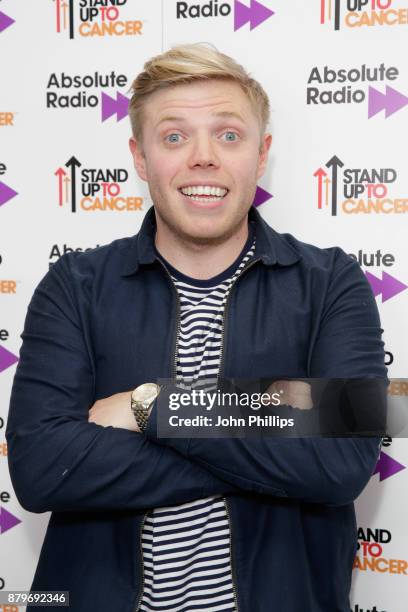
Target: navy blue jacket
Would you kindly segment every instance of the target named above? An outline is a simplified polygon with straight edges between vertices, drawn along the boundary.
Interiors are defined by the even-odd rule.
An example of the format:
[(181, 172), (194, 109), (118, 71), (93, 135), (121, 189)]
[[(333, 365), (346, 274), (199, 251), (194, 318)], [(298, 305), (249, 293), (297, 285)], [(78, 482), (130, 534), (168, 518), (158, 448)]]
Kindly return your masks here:
[[(356, 526), (353, 500), (361, 493), (373, 471), (379, 454), (379, 438), (250, 438), (171, 440), (156, 438), (154, 409), (146, 434), (88, 423), (88, 410), (97, 399), (132, 389), (144, 382), (174, 376), (178, 305), (176, 292), (170, 276), (154, 252), (155, 215), (153, 207), (146, 213), (139, 234), (84, 253), (69, 253), (60, 258), (40, 282), (30, 302), (22, 336), (23, 342), (14, 382), (6, 432), (9, 467), (14, 490), (22, 507), (34, 513), (52, 512), (32, 586), (33, 590), (70, 590), (71, 611), (136, 612), (143, 585), (140, 535), (144, 517), (149, 508), (180, 503), (217, 494), (226, 497), (232, 535), (232, 563), (239, 612), (349, 612), (349, 593), (353, 560), (356, 550)], [(379, 315), (372, 291), (359, 265), (339, 248), (318, 248), (274, 231), (253, 207), (248, 214), (255, 223), (257, 239), (255, 255), (230, 292), (225, 313), (221, 375), (226, 378), (386, 377)]]

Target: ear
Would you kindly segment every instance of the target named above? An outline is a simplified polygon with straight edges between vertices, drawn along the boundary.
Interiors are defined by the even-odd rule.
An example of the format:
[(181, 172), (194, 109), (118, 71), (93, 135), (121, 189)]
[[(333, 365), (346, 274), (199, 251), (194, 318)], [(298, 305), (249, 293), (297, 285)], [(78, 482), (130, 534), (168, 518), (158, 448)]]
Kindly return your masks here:
[(129, 147), (133, 158), (134, 166), (136, 170), (138, 175), (142, 180), (147, 181), (146, 160), (142, 148), (133, 136), (129, 140)]
[(257, 178), (260, 178), (264, 174), (266, 167), (268, 159), (268, 155), (269, 151), (272, 141), (272, 135), (269, 133), (263, 135), (261, 147), (259, 154), (259, 158)]

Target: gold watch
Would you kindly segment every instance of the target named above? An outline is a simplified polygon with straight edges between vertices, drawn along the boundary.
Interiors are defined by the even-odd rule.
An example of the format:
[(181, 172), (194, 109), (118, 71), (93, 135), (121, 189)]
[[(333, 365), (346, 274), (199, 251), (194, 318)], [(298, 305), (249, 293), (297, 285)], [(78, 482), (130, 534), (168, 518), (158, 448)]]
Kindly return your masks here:
[(151, 406), (159, 394), (161, 387), (155, 383), (149, 383), (143, 383), (134, 389), (131, 394), (131, 408), (137, 423), (141, 432), (144, 432), (147, 426)]

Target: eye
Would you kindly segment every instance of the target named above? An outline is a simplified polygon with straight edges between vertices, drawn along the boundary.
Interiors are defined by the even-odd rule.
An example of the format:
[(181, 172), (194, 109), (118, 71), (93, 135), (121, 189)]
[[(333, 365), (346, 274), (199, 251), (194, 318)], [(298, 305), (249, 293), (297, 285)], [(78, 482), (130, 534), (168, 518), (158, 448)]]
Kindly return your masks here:
[(238, 134), (232, 131), (227, 131), (225, 132), (224, 132), (223, 136), (226, 136), (226, 140), (230, 142), (233, 142), (237, 140), (238, 138)]
[(171, 133), (165, 137), (165, 140), (170, 143), (176, 143), (181, 142), (177, 139), (182, 137), (181, 136), (181, 135), (177, 133)]

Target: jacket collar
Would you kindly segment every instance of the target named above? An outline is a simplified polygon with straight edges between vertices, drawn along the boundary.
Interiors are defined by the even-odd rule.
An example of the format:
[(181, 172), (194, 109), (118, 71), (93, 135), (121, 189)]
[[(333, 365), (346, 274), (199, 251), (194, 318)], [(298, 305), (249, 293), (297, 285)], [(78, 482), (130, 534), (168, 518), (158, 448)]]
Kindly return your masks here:
[[(261, 259), (265, 265), (270, 266), (275, 265), (284, 266), (288, 266), (293, 264), (300, 260), (301, 256), (287, 241), (284, 235), (279, 234), (268, 225), (256, 208), (251, 207), (248, 214), (248, 219), (254, 223), (256, 234), (256, 242), (255, 257)], [(150, 264), (155, 261), (156, 255), (154, 248), (154, 242), (156, 230), (156, 223), (154, 207), (152, 205), (145, 215), (139, 233), (132, 238), (131, 245), (122, 270), (121, 276), (129, 276), (137, 272), (140, 266), (146, 264)]]

